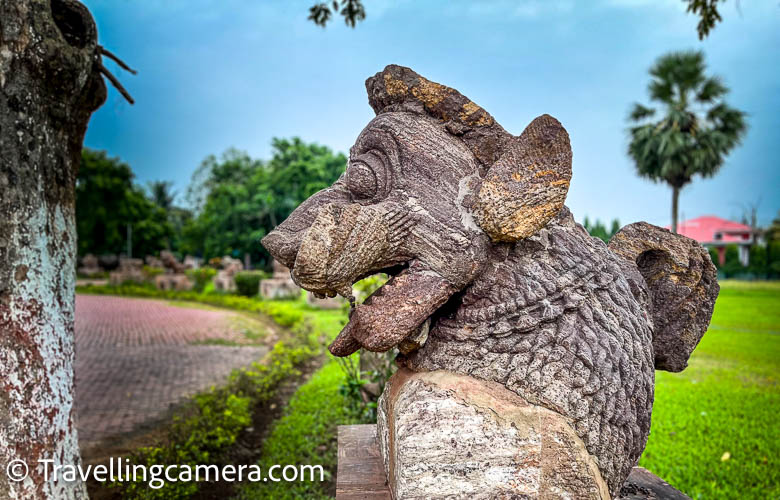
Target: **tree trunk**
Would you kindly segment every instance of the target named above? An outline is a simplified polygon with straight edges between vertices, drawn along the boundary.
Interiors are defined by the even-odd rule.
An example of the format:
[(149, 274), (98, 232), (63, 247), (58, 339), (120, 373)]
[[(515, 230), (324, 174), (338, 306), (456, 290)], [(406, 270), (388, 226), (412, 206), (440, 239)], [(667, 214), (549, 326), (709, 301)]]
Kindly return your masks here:
[[(102, 104), (107, 93), (100, 74), (95, 24), (86, 8), (74, 0), (0, 0), (0, 385), (0, 498), (85, 499), (87, 490), (81, 481), (65, 482), (60, 471), (59, 481), (53, 481), (53, 466), (81, 464), (74, 421), (73, 394), (75, 274), (76, 243), (74, 186), (84, 134), (91, 113)], [(5, 470), (15, 460), (26, 462), (27, 478), (15, 482)], [(25, 467), (18, 463), (7, 471), (24, 476)], [(50, 480), (45, 482), (47, 468)]]
[(675, 186), (672, 186), (673, 191), (672, 196), (672, 214), (671, 232), (676, 234), (678, 226), (678, 211), (679, 191), (679, 187)]

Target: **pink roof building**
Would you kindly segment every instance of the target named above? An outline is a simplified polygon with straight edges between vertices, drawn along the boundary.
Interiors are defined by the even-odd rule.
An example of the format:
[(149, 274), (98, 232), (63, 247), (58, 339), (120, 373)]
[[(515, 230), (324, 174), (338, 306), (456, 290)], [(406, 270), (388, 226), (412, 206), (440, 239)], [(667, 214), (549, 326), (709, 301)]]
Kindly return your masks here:
[[(739, 251), (739, 258), (742, 264), (747, 266), (749, 262), (749, 248), (754, 242), (753, 232), (751, 226), (709, 215), (683, 221), (678, 224), (678, 233), (691, 238), (706, 246), (717, 248), (719, 264), (725, 264), (725, 246), (731, 244), (737, 244)], [(665, 227), (670, 230), (670, 225)]]

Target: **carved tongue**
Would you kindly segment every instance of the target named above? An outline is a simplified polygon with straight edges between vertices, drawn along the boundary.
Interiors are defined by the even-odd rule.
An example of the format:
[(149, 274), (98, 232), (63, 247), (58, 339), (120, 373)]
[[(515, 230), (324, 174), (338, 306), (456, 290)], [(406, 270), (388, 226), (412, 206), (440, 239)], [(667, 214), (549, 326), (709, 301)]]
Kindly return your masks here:
[(362, 304), (357, 306), (348, 323), (329, 348), (330, 352), (336, 356), (347, 356), (361, 347), (376, 352), (384, 352), (397, 345), (411, 335), (418, 333), (420, 326), (458, 290), (445, 279), (418, 262), (414, 262), (410, 267), (394, 277), (379, 289)]

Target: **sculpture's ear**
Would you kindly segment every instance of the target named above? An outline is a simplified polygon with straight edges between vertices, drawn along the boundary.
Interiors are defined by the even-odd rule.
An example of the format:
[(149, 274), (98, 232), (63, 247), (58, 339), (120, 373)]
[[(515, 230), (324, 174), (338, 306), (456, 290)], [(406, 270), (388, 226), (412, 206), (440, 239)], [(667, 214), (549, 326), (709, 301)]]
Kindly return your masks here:
[(490, 168), (484, 178), (475, 206), (475, 216), (482, 229), (495, 241), (513, 242), (534, 234), (562, 209), (567, 193), (572, 173), (572, 154), (568, 133), (555, 118), (545, 114), (534, 119), (519, 137), (513, 138), (503, 154)]
[(656, 368), (673, 372), (682, 371), (687, 365), (688, 359), (708, 327), (719, 290), (715, 268), (707, 250), (694, 240), (643, 222), (628, 225), (615, 234), (609, 243), (609, 249), (619, 256), (635, 264), (646, 282), (651, 301), (651, 312), (653, 324), (653, 344)]

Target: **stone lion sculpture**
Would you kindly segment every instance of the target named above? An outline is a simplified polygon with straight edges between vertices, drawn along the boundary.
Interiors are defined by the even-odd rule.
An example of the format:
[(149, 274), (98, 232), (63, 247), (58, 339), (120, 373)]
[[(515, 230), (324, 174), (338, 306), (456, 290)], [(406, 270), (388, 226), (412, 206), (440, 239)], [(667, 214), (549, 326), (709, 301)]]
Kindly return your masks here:
[(394, 497), (537, 497), (614, 498), (641, 455), (649, 435), (655, 369), (680, 371), (707, 328), (718, 292), (716, 271), (706, 250), (694, 241), (643, 222), (626, 226), (606, 245), (577, 224), (564, 204), (571, 176), (572, 155), (567, 131), (548, 114), (534, 119), (519, 137), (506, 132), (487, 112), (455, 90), (427, 80), (408, 68), (392, 65), (366, 81), (370, 105), (378, 115), (364, 128), (351, 149), (347, 170), (332, 186), (310, 197), (262, 242), (275, 258), (291, 269), (293, 279), (302, 287), (319, 295), (351, 297), (353, 282), (378, 272), (389, 273), (390, 281), (354, 309), (346, 326), (329, 348), (335, 356), (345, 356), (361, 348), (382, 352), (397, 346), (399, 370), (389, 382), (380, 401), (378, 429), (389, 484)]

